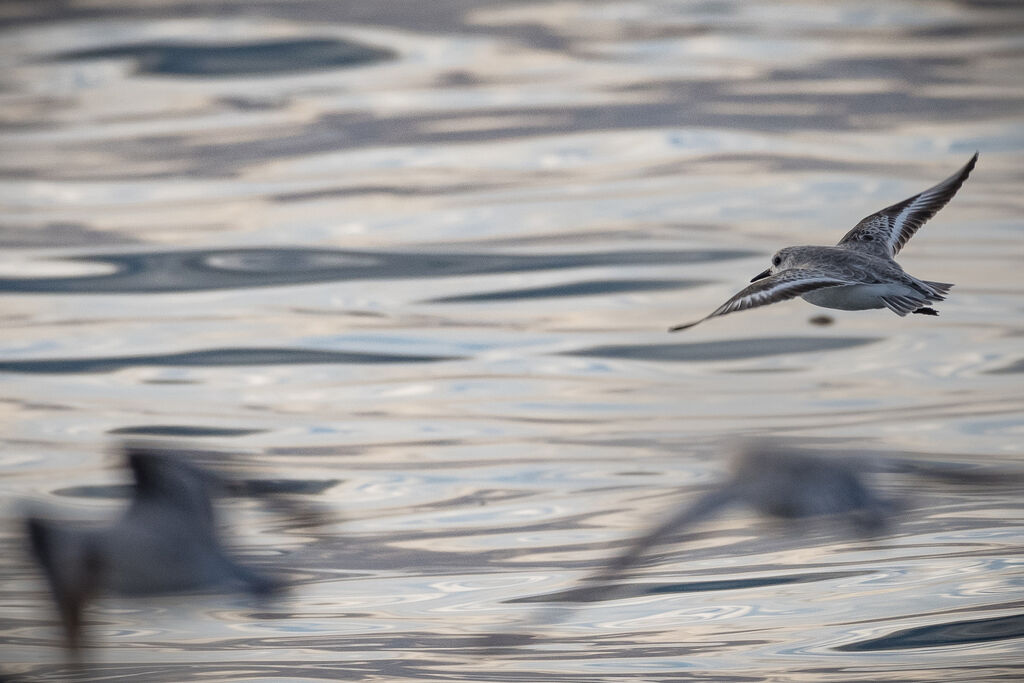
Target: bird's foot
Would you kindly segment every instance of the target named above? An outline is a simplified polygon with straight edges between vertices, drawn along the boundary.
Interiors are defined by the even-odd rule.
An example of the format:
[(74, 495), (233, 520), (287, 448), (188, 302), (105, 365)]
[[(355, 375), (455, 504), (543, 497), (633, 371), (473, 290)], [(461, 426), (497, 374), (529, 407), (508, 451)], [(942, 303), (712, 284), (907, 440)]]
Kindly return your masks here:
[(920, 307), (912, 312), (916, 314), (921, 314), (934, 316), (938, 316), (939, 312), (933, 308), (927, 307)]

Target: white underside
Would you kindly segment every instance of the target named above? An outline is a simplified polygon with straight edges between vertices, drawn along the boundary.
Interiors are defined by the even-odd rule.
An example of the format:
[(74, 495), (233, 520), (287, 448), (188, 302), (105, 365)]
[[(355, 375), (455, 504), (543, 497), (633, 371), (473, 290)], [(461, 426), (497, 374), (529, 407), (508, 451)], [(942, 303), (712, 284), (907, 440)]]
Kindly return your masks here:
[(815, 305), (828, 308), (843, 310), (860, 310), (886, 308), (886, 304), (881, 300), (881, 296), (900, 296), (917, 301), (923, 306), (929, 302), (919, 291), (897, 283), (886, 283), (884, 284), (871, 284), (830, 287), (817, 290), (802, 295), (803, 299)]

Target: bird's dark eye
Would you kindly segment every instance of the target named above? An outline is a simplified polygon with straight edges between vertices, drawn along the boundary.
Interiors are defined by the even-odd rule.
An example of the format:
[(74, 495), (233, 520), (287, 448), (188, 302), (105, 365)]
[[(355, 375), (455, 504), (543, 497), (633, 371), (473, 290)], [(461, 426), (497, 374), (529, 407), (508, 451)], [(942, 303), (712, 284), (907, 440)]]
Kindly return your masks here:
[(781, 259), (779, 256), (775, 256), (772, 261), (773, 266), (778, 267), (781, 263)]

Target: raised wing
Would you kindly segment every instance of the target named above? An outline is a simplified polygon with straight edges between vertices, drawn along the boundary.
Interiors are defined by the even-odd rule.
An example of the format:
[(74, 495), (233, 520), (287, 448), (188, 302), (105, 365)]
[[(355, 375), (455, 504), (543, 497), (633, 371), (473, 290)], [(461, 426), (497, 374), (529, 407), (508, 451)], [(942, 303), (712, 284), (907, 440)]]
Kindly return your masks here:
[(952, 199), (975, 166), (978, 156), (976, 152), (966, 165), (953, 175), (935, 186), (903, 201), (868, 216), (863, 219), (839, 241), (838, 245), (889, 258), (894, 257), (924, 223), (933, 216)]
[(670, 332), (687, 329), (713, 317), (787, 300), (814, 290), (830, 287), (857, 284), (856, 281), (831, 275), (819, 270), (794, 268), (781, 271), (750, 284), (706, 317), (691, 323), (684, 324), (669, 328)]

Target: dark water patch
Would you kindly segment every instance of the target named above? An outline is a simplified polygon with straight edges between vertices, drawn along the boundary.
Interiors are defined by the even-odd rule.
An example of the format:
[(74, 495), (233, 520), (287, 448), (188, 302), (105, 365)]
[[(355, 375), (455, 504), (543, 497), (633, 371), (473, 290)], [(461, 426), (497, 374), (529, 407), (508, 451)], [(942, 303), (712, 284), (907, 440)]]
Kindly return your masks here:
[[(458, 681), (545, 682), (563, 680), (557, 673), (546, 672), (539, 677), (535, 671), (525, 671), (519, 675), (500, 667), (492, 672), (474, 670), (469, 677), (447, 674), (438, 669), (439, 660), (433, 656), (420, 661), (410, 658), (410, 653), (427, 652), (482, 656), (481, 647), (493, 642), (492, 638), (478, 634), (409, 632), (392, 631), (381, 634), (317, 634), (273, 636), (257, 636), (223, 640), (218, 647), (243, 652), (268, 649), (281, 650), (303, 650), (327, 652), (376, 653), (372, 661), (381, 664), (389, 661), (388, 656), (399, 658), (391, 661), (393, 665), (408, 666), (415, 663), (424, 667), (417, 675), (358, 678), (362, 680), (423, 681), (430, 680)], [(523, 652), (530, 660), (597, 659), (617, 659), (628, 656), (640, 659), (673, 657), (682, 659), (693, 656), (707, 647), (700, 645), (644, 642), (635, 631), (625, 635), (606, 636), (590, 633), (580, 636), (517, 633), (495, 634), (501, 639), (495, 643), (509, 655), (517, 648), (540, 646)], [(768, 644), (763, 639), (742, 638), (730, 639), (730, 645), (738, 647)], [(565, 680), (594, 682), (607, 680), (590, 671), (585, 674), (576, 674)], [(286, 612), (278, 613), (264, 612), (264, 618), (285, 619), (293, 615)], [(638, 681), (636, 674), (616, 676), (616, 680)], [(459, 657), (450, 662), (455, 665), (465, 665), (465, 658)], [(675, 676), (659, 677), (653, 680), (675, 680)], [(717, 676), (704, 679), (722, 681), (721, 672)], [(688, 676), (679, 680), (693, 681), (696, 677)]]
[(198, 251), (176, 251), (149, 253), (101, 254), (71, 258), (66, 260), (109, 265), (115, 272), (74, 277), (33, 278), (0, 278), (0, 292), (86, 294), (180, 292), (364, 280), (433, 278), (606, 266), (677, 265), (712, 262), (756, 256), (758, 252), (731, 249), (705, 250), (632, 250), (535, 254), (512, 254), (477, 252), (390, 252), (289, 248), (251, 248)]
[[(712, 152), (701, 157), (701, 165), (712, 166), (716, 164), (744, 164), (766, 173), (796, 173), (821, 172), (833, 174), (840, 173), (847, 173), (877, 176), (903, 176), (911, 177), (920, 168), (910, 164), (900, 164), (866, 160), (860, 161), (794, 154)], [(682, 173), (692, 166), (692, 160), (687, 160), (658, 165), (653, 172), (666, 173)]]
[(854, 652), (900, 650), (959, 645), (1024, 637), (1024, 614), (984, 619), (960, 621), (901, 630), (887, 636), (857, 642), (837, 647), (837, 650)]
[(1024, 471), (1017, 469), (1009, 469), (968, 461), (943, 461), (930, 454), (924, 459), (914, 460), (884, 454), (867, 462), (865, 466), (875, 471), (908, 474), (951, 484), (966, 486), (976, 485), (984, 486), (986, 491), (992, 492), (992, 487), (1001, 485), (1010, 486), (1019, 486), (1024, 480)]
[[(393, 441), (378, 439), (371, 443), (348, 445), (314, 446), (270, 447), (265, 451), (271, 456), (292, 456), (333, 458), (348, 457), (364, 455), (371, 451), (392, 450), (398, 447), (406, 449), (410, 448), (421, 449), (440, 449), (466, 445), (463, 441), (455, 439), (427, 439), (400, 441)], [(406, 466), (400, 461), (393, 457), (391, 461), (396, 469)], [(434, 467), (443, 467), (438, 463), (434, 463)]]
[(266, 98), (238, 95), (234, 96), (223, 96), (216, 99), (217, 103), (235, 110), (244, 112), (259, 111), (270, 111), (282, 109), (289, 105), (289, 100), (284, 97), (266, 97)]
[[(318, 495), (337, 485), (341, 481), (337, 479), (323, 480), (276, 479), (243, 479), (233, 483), (229, 492), (236, 495), (253, 496), (284, 494)], [(53, 495), (76, 498), (101, 499), (119, 499), (132, 498), (136, 487), (132, 484), (112, 484), (110, 485), (84, 485), (61, 488), (53, 491)]]
[(13, 683), (20, 683), (24, 680), (35, 681), (53, 681), (63, 683), (98, 683), (108, 681), (122, 683), (175, 683), (187, 680), (256, 680), (261, 679), (294, 680), (367, 680), (381, 668), (386, 668), (386, 664), (371, 665), (364, 660), (340, 663), (311, 663), (308, 659), (274, 663), (239, 661), (224, 663), (212, 663), (200, 662), (146, 664), (101, 662), (69, 665), (49, 664), (32, 667), (29, 679), (14, 679)]
[[(646, 89), (639, 85), (634, 102), (529, 109), (504, 107), (481, 110), (477, 114), (493, 118), (494, 127), (468, 128), (462, 124), (466, 111), (459, 110), (386, 116), (375, 112), (352, 112), (329, 114), (302, 127), (293, 127), (284, 134), (246, 142), (245, 146), (226, 142), (197, 143), (192, 137), (173, 136), (155, 140), (132, 140), (122, 154), (142, 160), (156, 157), (189, 164), (189, 172), (202, 175), (230, 175), (251, 164), (264, 164), (270, 160), (368, 147), (492, 142), (498, 140), (599, 131), (678, 128), (680, 121), (693, 128), (786, 132), (796, 129), (834, 132), (877, 128), (875, 121), (900, 116), (930, 115), (941, 110), (948, 121), (965, 121), (1015, 115), (1022, 105), (1019, 98), (919, 95), (907, 91), (903, 81), (895, 80), (892, 91), (862, 93), (824, 92), (799, 92), (744, 94), (735, 92), (733, 85), (683, 81), (647, 83)], [(782, 78), (796, 82), (812, 77), (803, 72), (783, 73)], [(869, 64), (860, 69), (848, 64), (849, 70), (870, 72), (883, 67)], [(771, 112), (773, 103), (788, 109), (788, 113)], [(812, 80), (827, 80), (829, 76), (818, 74)]]
[(53, 495), (64, 497), (95, 499), (126, 499), (134, 496), (135, 488), (134, 484), (112, 484), (110, 485), (85, 485), (66, 487), (52, 491)]
[(807, 574), (792, 576), (756, 577), (745, 579), (728, 579), (645, 586), (631, 586), (627, 584), (611, 584), (602, 587), (602, 591), (595, 591), (593, 586), (585, 586), (545, 595), (516, 598), (504, 601), (504, 603), (575, 602), (596, 602), (607, 598), (617, 599), (628, 593), (646, 595), (709, 592), (808, 583), (847, 578), (865, 575), (869, 572), (848, 571), (842, 572)]
[(198, 384), (199, 380), (189, 379), (168, 379), (155, 378), (151, 379), (147, 379), (143, 380), (143, 383), (148, 384), (153, 384), (158, 385), (162, 384), (167, 385), (187, 385)]
[(330, 69), (364, 65), (396, 58), (395, 51), (337, 39), (295, 39), (223, 44), (188, 42), (156, 41), (64, 52), (55, 55), (52, 60), (62, 62), (104, 59), (128, 58), (135, 61), (139, 72), (147, 74), (198, 77), (230, 77), (241, 76), (254, 77), (305, 71)]
[(986, 371), (985, 374), (1015, 374), (1024, 373), (1024, 358), (1022, 358), (1009, 365)]
[(262, 429), (249, 429), (180, 425), (141, 425), (137, 426), (123, 427), (110, 430), (106, 433), (117, 435), (155, 436), (174, 437), (222, 437), (245, 436), (266, 432)]
[(568, 352), (563, 355), (631, 360), (686, 362), (699, 362), (747, 359), (794, 353), (806, 353), (847, 349), (878, 342), (882, 338), (866, 337), (775, 337), (678, 344), (634, 345), (613, 345), (599, 346)]
[(202, 350), (180, 353), (89, 358), (65, 358), (0, 361), (0, 372), (45, 374), (101, 373), (136, 367), (221, 367), (308, 364), (367, 364), (435, 362), (460, 359), (459, 357), (445, 356), (410, 355), (312, 350), (289, 348), (223, 348)]
[(972, 4), (986, 7), (992, 10), (1007, 9), (1013, 8), (1018, 10), (1017, 16), (1012, 17), (1015, 21), (994, 22), (978, 21), (935, 24), (908, 29), (904, 29), (908, 35), (916, 38), (961, 39), (965, 38), (976, 39), (982, 36), (988, 36), (1019, 35), (1020, 28), (1019, 5), (1014, 2), (1003, 2), (999, 0), (993, 0), (989, 2), (976, 2)]
[[(772, 79), (789, 80), (816, 80), (821, 78), (844, 79), (875, 79), (908, 83), (925, 82), (936, 83), (960, 82), (954, 75), (967, 72), (964, 68), (970, 63), (972, 56), (947, 53), (941, 55), (926, 55), (918, 54), (908, 59), (883, 55), (839, 57), (793, 68), (778, 69), (767, 76)], [(889, 99), (891, 93), (858, 93), (858, 94)]]
[(646, 280), (601, 280), (587, 281), (539, 287), (497, 291), (457, 296), (445, 297), (428, 300), (422, 303), (462, 303), (567, 297), (594, 296), (621, 293), (672, 290), (696, 287), (710, 283), (706, 280), (672, 280), (660, 279)]
[(22, 227), (0, 226), (0, 248), (40, 248), (93, 247), (103, 244), (131, 244), (138, 240), (113, 232), (92, 229), (84, 225), (72, 223), (52, 223), (42, 226)]
[(474, 182), (456, 183), (441, 185), (412, 186), (390, 185), (367, 185), (283, 193), (270, 196), (270, 200), (283, 203), (327, 199), (331, 199), (378, 194), (401, 197), (431, 196), (457, 194), (479, 191), (484, 188), (491, 189), (502, 187), (502, 184), (481, 182), (480, 178)]
[[(500, 656), (561, 663), (539, 674), (533, 665), (520, 668), (501, 662), (482, 666), (494, 659), (496, 653), (482, 651), (480, 635), (391, 631), (380, 634), (303, 634), (299, 636), (225, 638), (212, 645), (203, 642), (204, 651), (230, 653), (234, 657), (228, 661), (162, 661), (154, 664), (106, 662), (97, 657), (84, 664), (42, 664), (21, 667), (30, 673), (30, 681), (149, 683), (178, 683), (185, 680), (406, 681), (471, 681), (478, 683), (603, 683), (613, 681), (696, 681), (748, 683), (765, 680), (764, 676), (750, 676), (717, 670), (707, 672), (680, 665), (680, 670), (658, 671), (656, 676), (626, 672), (605, 673), (591, 662), (610, 659), (612, 668), (625, 658), (649, 661), (668, 658), (687, 663), (707, 651), (707, 645), (647, 643), (640, 638), (657, 631), (607, 637), (588, 633), (582, 636), (515, 635), (501, 650)], [(732, 637), (728, 644), (736, 649), (764, 647), (769, 641), (747, 637)], [(298, 653), (298, 661), (283, 656), (272, 660), (253, 656), (265, 651)], [(583, 671), (563, 671), (566, 662), (588, 663)], [(37, 645), (26, 638), (11, 639), (15, 646)], [(286, 622), (291, 615), (283, 612), (275, 618)], [(467, 675), (467, 656), (472, 664)]]
[[(540, 22), (481, 22), (476, 19), (476, 12), (488, 6), (503, 8), (502, 0), (480, 0), (470, 3), (459, 0), (433, 0), (427, 4), (419, 0), (390, 0), (385, 3), (363, 0), (336, 2), (332, 0), (316, 0), (300, 2), (270, 2), (253, 5), (259, 12), (253, 15), (271, 21), (285, 20), (311, 26), (327, 24), (346, 24), (365, 25), (375, 29), (385, 26), (427, 35), (444, 36), (457, 34), (508, 38), (516, 44), (527, 44), (540, 49), (556, 51), (565, 49), (572, 43), (555, 28)], [(95, 3), (79, 6), (73, 3), (24, 0), (16, 12), (11, 12), (4, 18), (5, 26), (53, 22), (56, 16), (65, 21), (77, 19), (124, 21), (128, 18), (152, 21), (154, 16), (164, 18), (169, 12), (235, 16), (243, 13), (234, 2), (212, 2), (200, 13), (190, 3), (172, 3), (152, 6), (146, 3), (116, 2), (109, 5)], [(55, 15), (55, 5), (61, 9)]]
[(346, 24), (362, 24), (377, 28), (383, 25), (426, 35), (461, 35), (499, 37), (508, 39), (514, 44), (523, 44), (544, 50), (559, 51), (567, 49), (573, 42), (555, 27), (548, 26), (546, 22), (525, 20), (508, 22), (478, 21), (476, 13), (490, 7), (505, 8), (505, 4), (499, 0), (479, 0), (468, 3), (461, 0), (433, 0), (427, 4), (419, 0), (390, 0), (386, 3), (363, 1), (346, 2), (321, 1), (311, 2), (268, 3), (260, 6), (260, 14), (299, 22), (316, 24), (323, 22)]
[(277, 494), (289, 494), (318, 495), (337, 485), (341, 480), (337, 479), (323, 480), (271, 479), (247, 479), (239, 482), (238, 493), (254, 496)]
[(770, 368), (756, 368), (737, 368), (724, 371), (729, 374), (734, 374), (738, 375), (747, 374), (787, 374), (803, 372), (808, 368), (800, 367)]

